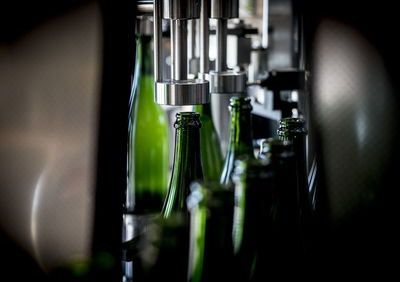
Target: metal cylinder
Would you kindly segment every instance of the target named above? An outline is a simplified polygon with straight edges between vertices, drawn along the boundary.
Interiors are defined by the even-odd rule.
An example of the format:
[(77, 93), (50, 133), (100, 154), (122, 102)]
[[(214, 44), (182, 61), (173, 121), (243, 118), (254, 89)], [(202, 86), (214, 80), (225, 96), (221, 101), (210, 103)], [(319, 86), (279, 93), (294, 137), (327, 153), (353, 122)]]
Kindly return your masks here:
[(263, 9), (262, 28), (262, 41), (261, 45), (263, 48), (267, 48), (268, 46), (268, 33), (269, 9), (269, 0), (263, 0)]
[(208, 0), (201, 0), (200, 22), (200, 72), (201, 74), (205, 74), (209, 72), (209, 27), (208, 6)]
[(171, 20), (171, 76), (172, 80), (187, 80), (187, 63), (188, 65), (187, 56), (187, 20)]
[(209, 76), (210, 85), (210, 89), (211, 93), (244, 93), (246, 89), (246, 81), (247, 77), (245, 71), (240, 71), (226, 70), (228, 71), (220, 72), (210, 71)]
[(162, 81), (163, 77), (162, 66), (162, 21), (161, 12), (162, 4), (162, 0), (154, 0), (153, 9), (153, 21), (154, 29), (153, 27), (154, 33), (153, 37), (154, 51), (154, 78), (155, 82), (160, 81)]
[(239, 0), (211, 0), (210, 18), (217, 19), (239, 18)]
[(188, 61), (189, 59), (188, 66), (188, 73), (194, 75), (192, 76), (196, 76), (199, 72), (199, 62), (198, 49), (196, 48), (198, 40), (199, 34), (199, 29), (198, 25), (199, 21), (198, 19), (191, 19), (193, 20), (188, 20)]
[(191, 19), (193, 20), (188, 20), (188, 58), (191, 59), (196, 57), (196, 28), (197, 30), (196, 26), (197, 24), (195, 19)]
[(268, 75), (269, 68), (268, 67), (268, 50), (266, 49), (261, 48), (259, 49), (255, 49), (251, 51), (250, 56), (250, 64), (248, 70), (248, 81), (250, 82), (254, 82), (258, 80), (265, 79)]
[(153, 13), (153, 0), (138, 0), (136, 5), (137, 9), (137, 14), (140, 15), (152, 15)]
[(192, 19), (199, 18), (200, 12), (199, 0), (163, 0), (163, 18), (167, 19), (176, 20)]
[(222, 71), (226, 70), (227, 66), (227, 59), (226, 61), (227, 53), (227, 19), (217, 19), (216, 28), (216, 33), (217, 51), (216, 62), (216, 66), (215, 70), (218, 72), (222, 72)]
[(183, 80), (179, 81), (171, 81), (157, 82), (155, 86), (155, 92), (156, 94), (155, 98), (155, 102), (159, 104), (174, 105), (188, 105), (205, 104), (210, 102), (209, 87), (209, 82), (205, 80)]

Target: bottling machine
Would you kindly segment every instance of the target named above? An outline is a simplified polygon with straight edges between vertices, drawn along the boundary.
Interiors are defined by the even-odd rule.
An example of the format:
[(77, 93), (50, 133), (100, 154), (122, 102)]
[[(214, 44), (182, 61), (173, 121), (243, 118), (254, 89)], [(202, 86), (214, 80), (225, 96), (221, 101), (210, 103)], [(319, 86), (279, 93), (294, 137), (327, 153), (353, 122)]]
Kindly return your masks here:
[(382, 278), (394, 273), (392, 256), (397, 248), (397, 179), (399, 116), (398, 48), (394, 42), (397, 33), (396, 10), (391, 1), (374, 1), (258, 0), (139, 0), (120, 3), (108, 1), (58, 1), (54, 3), (25, 1), (21, 6), (9, 0), (0, 13), (0, 238), (2, 272), (15, 278), (46, 280), (49, 273), (71, 262), (97, 259), (104, 268), (100, 273), (105, 281), (120, 281), (122, 205), (126, 183), (126, 150), (129, 96), (131, 92), (136, 53), (135, 26), (137, 17), (146, 18), (153, 24), (155, 102), (163, 106), (171, 121), (174, 112), (194, 105), (211, 103), (213, 120), (220, 139), (222, 152), (226, 152), (230, 118), (227, 107), (232, 96), (251, 96), (253, 109), (254, 149), (258, 148), (258, 140), (276, 136), (277, 123), (281, 118), (291, 116), (305, 118), (307, 131), (307, 164), (308, 182), (321, 231), (318, 236), (317, 258), (307, 271), (311, 278), (347, 274), (365, 277), (376, 273)]

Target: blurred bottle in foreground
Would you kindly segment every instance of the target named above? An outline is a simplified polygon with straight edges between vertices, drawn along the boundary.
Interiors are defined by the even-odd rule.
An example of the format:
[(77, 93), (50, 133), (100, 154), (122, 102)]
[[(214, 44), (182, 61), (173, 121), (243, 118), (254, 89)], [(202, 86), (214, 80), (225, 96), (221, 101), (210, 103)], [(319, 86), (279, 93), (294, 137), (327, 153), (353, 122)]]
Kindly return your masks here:
[(217, 182), (207, 182), (203, 183), (195, 182), (191, 186), (191, 193), (188, 198), (187, 202), (191, 217), (190, 224), (190, 242), (188, 280), (192, 282), (207, 281), (231, 281), (233, 252), (232, 239), (233, 201), (233, 191), (229, 190)]
[(282, 140), (272, 139), (268, 139), (263, 143), (262, 154), (262, 160), (268, 163), (267, 170), (271, 176), (270, 188), (272, 199), (268, 216), (267, 225), (263, 224), (260, 232), (265, 239), (260, 241), (259, 247), (260, 247), (254, 269), (254, 275), (252, 281), (264, 281), (268, 279), (298, 278), (305, 277), (308, 265), (306, 245), (306, 230), (307, 226), (304, 217), (303, 209), (306, 204), (302, 200), (297, 181), (297, 160), (291, 142)]
[(259, 252), (262, 251), (263, 244), (268, 245), (271, 240), (271, 224), (273, 208), (272, 172), (269, 167), (269, 162), (265, 160), (247, 158), (247, 159), (236, 160), (234, 173), (232, 177), (234, 184), (234, 197), (235, 201), (234, 213), (233, 230), (234, 260), (233, 269), (235, 281), (251, 281), (254, 276), (255, 267), (258, 263)]

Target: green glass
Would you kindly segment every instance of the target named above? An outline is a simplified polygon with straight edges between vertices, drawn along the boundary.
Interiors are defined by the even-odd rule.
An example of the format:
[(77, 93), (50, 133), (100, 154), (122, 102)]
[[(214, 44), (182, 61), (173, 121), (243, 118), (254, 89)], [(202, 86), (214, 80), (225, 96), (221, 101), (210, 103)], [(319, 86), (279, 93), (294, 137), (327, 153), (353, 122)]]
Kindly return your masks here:
[(176, 114), (176, 121), (174, 125), (176, 129), (174, 158), (173, 169), (167, 196), (161, 213), (164, 218), (168, 218), (173, 213), (179, 211), (187, 211), (186, 200), (190, 192), (190, 183), (197, 180), (203, 180), (203, 174), (200, 144), (200, 129), (202, 125), (200, 119), (200, 114), (193, 112), (182, 112)]
[(308, 182), (306, 160), (306, 138), (307, 132), (305, 128), (305, 123), (304, 119), (298, 118), (285, 118), (280, 120), (279, 124), (278, 133), (279, 139), (289, 141), (292, 143), (293, 148), (296, 158), (297, 184), (299, 192), (299, 200), (302, 205), (300, 207), (305, 219), (310, 216), (311, 208), (310, 201), (311, 193), (309, 196)]
[(136, 275), (133, 281), (146, 282), (170, 281), (179, 282), (187, 282), (188, 254), (188, 246), (189, 242), (187, 222), (187, 216), (186, 212), (178, 211), (172, 214), (167, 218), (160, 217), (151, 221), (145, 234), (140, 237), (139, 245), (141, 246), (141, 251), (138, 256), (137, 264), (139, 265), (139, 275)]
[(132, 90), (129, 126), (128, 157), (128, 183), (125, 208), (127, 213), (140, 214), (160, 213), (167, 191), (168, 185), (169, 163), (169, 138), (167, 117), (160, 105), (154, 103), (154, 84), (152, 54), (151, 43), (151, 37), (147, 36), (140, 36), (138, 40), (137, 52), (137, 59), (135, 85)]
[(267, 229), (271, 229), (271, 221), (273, 209), (273, 204), (272, 173), (270, 169), (270, 164), (268, 160), (246, 158), (246, 159), (236, 160), (234, 173), (232, 177), (234, 184), (234, 199), (235, 204), (234, 211), (233, 230), (232, 234), (234, 250), (234, 277), (239, 281), (250, 281), (254, 278), (254, 273), (262, 243), (266, 241), (270, 241), (270, 232), (266, 232)]
[(234, 202), (233, 191), (227, 189), (218, 182), (207, 182), (203, 183), (195, 182), (191, 184), (191, 193), (188, 198), (187, 202), (191, 217), (190, 222), (190, 243), (188, 281), (196, 282), (203, 281), (232, 281), (231, 271), (233, 254), (232, 239), (232, 230), (233, 210)]
[(123, 275), (127, 282), (139, 276), (140, 268), (137, 263), (137, 254), (140, 248), (137, 243), (140, 236), (144, 233), (151, 218), (159, 215), (168, 189), (169, 161), (169, 135), (167, 117), (160, 105), (154, 103), (154, 86), (151, 36), (140, 35), (138, 38), (136, 59), (135, 74), (130, 102), (127, 156), (127, 186), (124, 207), (122, 236), (123, 246)]
[(307, 262), (305, 254), (305, 225), (304, 216), (300, 194), (297, 183), (297, 160), (291, 142), (277, 139), (268, 139), (264, 145), (263, 156), (262, 161), (269, 162), (268, 170), (271, 174), (271, 180), (270, 184), (271, 194), (270, 208), (259, 229), (262, 239), (258, 241), (258, 249), (257, 258), (254, 267), (254, 274), (251, 281), (259, 281), (274, 280), (293, 275), (293, 277), (300, 277), (306, 272), (307, 266)]
[(197, 105), (193, 107), (194, 111), (199, 113), (202, 124), (202, 127), (200, 131), (201, 149), (202, 159), (204, 178), (205, 181), (219, 181), (222, 169), (223, 163), (223, 158), (221, 150), (219, 138), (216, 131), (212, 118), (211, 109), (211, 104), (207, 104), (203, 105)]
[(226, 185), (231, 185), (231, 176), (234, 169), (234, 163), (238, 158), (245, 157), (254, 158), (254, 152), (252, 140), (252, 131), (251, 110), (252, 112), (251, 99), (248, 97), (234, 97), (230, 99), (229, 108), (231, 112), (231, 118), (230, 133), (227, 152), (222, 172), (220, 179), (220, 183)]

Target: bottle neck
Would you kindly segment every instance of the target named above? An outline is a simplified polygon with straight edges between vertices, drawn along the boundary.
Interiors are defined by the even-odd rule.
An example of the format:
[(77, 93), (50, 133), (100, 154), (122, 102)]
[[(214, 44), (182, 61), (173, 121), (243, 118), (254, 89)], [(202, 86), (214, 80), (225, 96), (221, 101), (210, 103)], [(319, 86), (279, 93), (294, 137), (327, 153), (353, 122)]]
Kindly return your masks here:
[(176, 131), (175, 154), (174, 164), (181, 164), (185, 165), (184, 168), (188, 165), (189, 166), (196, 166), (201, 165), (200, 142), (200, 128), (187, 129), (183, 128), (178, 128)]
[(138, 43), (139, 52), (139, 56), (138, 56), (140, 63), (140, 71), (142, 75), (151, 76), (153, 76), (153, 58), (151, 41), (151, 37), (149, 36), (142, 35), (139, 39), (139, 45)]
[(228, 153), (234, 153), (236, 157), (243, 155), (253, 155), (252, 133), (251, 126), (251, 109), (233, 108), (231, 114), (231, 126), (229, 139), (228, 146)]
[(163, 208), (162, 214), (166, 218), (170, 216), (172, 211), (187, 211), (186, 206), (186, 200), (190, 191), (190, 185), (194, 180), (203, 180), (203, 175), (200, 146), (200, 126), (194, 125), (188, 125), (184, 126), (179, 126), (176, 128), (175, 143), (175, 149), (174, 162), (170, 185), (167, 198)]

